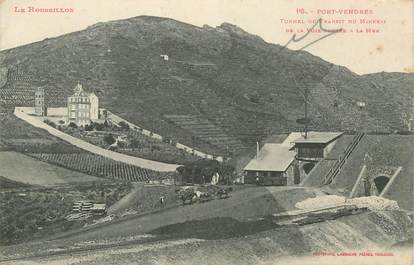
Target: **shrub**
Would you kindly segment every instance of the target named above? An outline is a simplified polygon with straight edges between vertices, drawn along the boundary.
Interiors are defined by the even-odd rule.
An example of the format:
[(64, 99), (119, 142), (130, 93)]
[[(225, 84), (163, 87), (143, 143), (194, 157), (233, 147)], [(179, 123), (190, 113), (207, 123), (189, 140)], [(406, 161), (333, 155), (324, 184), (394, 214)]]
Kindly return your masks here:
[(125, 123), (127, 122), (122, 121), (120, 123), (119, 121), (119, 126), (120, 126), (122, 130), (129, 130), (130, 126), (129, 128), (129, 124)]
[(110, 127), (109, 122), (105, 119), (104, 123), (103, 124), (104, 127)]
[(68, 126), (70, 128), (77, 129), (78, 127), (75, 123), (71, 122), (70, 122)]
[(43, 123), (45, 123), (54, 128), (56, 128), (56, 124), (54, 122), (47, 119), (43, 121), (45, 122)]
[(109, 134), (105, 136), (104, 137), (103, 139), (106, 144), (111, 145), (115, 143), (116, 141), (112, 134)]

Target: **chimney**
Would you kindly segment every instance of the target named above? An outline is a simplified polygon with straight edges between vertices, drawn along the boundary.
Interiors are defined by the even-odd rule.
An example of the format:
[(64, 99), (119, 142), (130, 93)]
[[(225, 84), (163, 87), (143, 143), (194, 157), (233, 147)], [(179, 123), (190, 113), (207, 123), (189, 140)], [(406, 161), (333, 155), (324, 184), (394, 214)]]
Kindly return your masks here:
[(259, 158), (259, 143), (257, 140), (257, 148), (256, 152), (257, 150), (256, 155), (256, 160), (260, 159)]

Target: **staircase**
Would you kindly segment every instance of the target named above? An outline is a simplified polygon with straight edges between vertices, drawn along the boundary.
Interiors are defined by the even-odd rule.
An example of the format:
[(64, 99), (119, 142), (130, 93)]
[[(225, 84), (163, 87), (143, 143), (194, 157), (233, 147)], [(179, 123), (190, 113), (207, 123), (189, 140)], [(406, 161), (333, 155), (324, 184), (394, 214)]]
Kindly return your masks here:
[(339, 158), (327, 173), (322, 181), (322, 185), (326, 185), (330, 184), (337, 175), (338, 175), (345, 164), (347, 160), (355, 149), (365, 134), (363, 133), (357, 133), (342, 155)]

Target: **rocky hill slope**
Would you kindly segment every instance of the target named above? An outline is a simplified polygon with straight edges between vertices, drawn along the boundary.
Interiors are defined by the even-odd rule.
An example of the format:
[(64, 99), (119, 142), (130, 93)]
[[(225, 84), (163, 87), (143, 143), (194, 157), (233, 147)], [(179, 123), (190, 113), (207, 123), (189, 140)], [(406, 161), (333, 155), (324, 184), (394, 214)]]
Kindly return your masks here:
[[(309, 89), (310, 116), (312, 120), (311, 129), (348, 130), (361, 129), (382, 131), (407, 130), (405, 123), (411, 116), (413, 74), (393, 73), (380, 73), (360, 76), (343, 67), (325, 61), (305, 51), (293, 51), (267, 42), (233, 25), (225, 23), (218, 27), (198, 27), (166, 18), (142, 16), (128, 19), (96, 24), (81, 31), (0, 52), (3, 61), (2, 65), (10, 71), (18, 66), (18, 71), (30, 76), (29, 87), (45, 86), (48, 105), (65, 104), (65, 97), (69, 95), (78, 81), (101, 97), (101, 105), (129, 120), (161, 134), (206, 151), (224, 154), (236, 152), (253, 145), (258, 136), (264, 137), (270, 134), (303, 129), (295, 120), (303, 117), (305, 88)], [(22, 89), (26, 101), (30, 101), (28, 86), (17, 86), (11, 80), (3, 82), (0, 94), (15, 93)], [(366, 101), (366, 108), (362, 111), (357, 107), (356, 101)], [(167, 61), (160, 55), (168, 55)], [(2, 104), (7, 104), (8, 100), (2, 100)]]

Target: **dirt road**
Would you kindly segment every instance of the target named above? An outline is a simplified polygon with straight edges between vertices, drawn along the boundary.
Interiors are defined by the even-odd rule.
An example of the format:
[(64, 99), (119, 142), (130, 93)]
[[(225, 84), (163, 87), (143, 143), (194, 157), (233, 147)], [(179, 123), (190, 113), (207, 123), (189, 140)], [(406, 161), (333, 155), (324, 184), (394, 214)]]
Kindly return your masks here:
[(101, 156), (112, 159), (116, 161), (122, 162), (136, 166), (156, 171), (165, 172), (175, 171), (175, 170), (179, 165), (160, 162), (126, 155), (102, 148), (67, 134), (56, 129), (46, 124), (41, 120), (34, 117), (30, 116), (26, 112), (31, 110), (29, 108), (21, 107), (16, 107), (14, 113), (15, 116), (27, 122), (36, 127), (44, 129), (50, 134), (59, 138), (73, 145), (82, 149)]
[(181, 206), (169, 209), (152, 214), (140, 216), (123, 221), (117, 222), (79, 233), (75, 233), (72, 237), (70, 234), (65, 236), (65, 241), (77, 241), (100, 240), (114, 237), (143, 234), (160, 227), (172, 224), (181, 223), (192, 220), (199, 220), (208, 218), (223, 217), (230, 217), (238, 220), (245, 221), (254, 218), (294, 209), (295, 203), (309, 197), (315, 196), (314, 189), (294, 187), (250, 187), (233, 193), (230, 198), (221, 200), (215, 200), (205, 203), (200, 203), (192, 205)]

